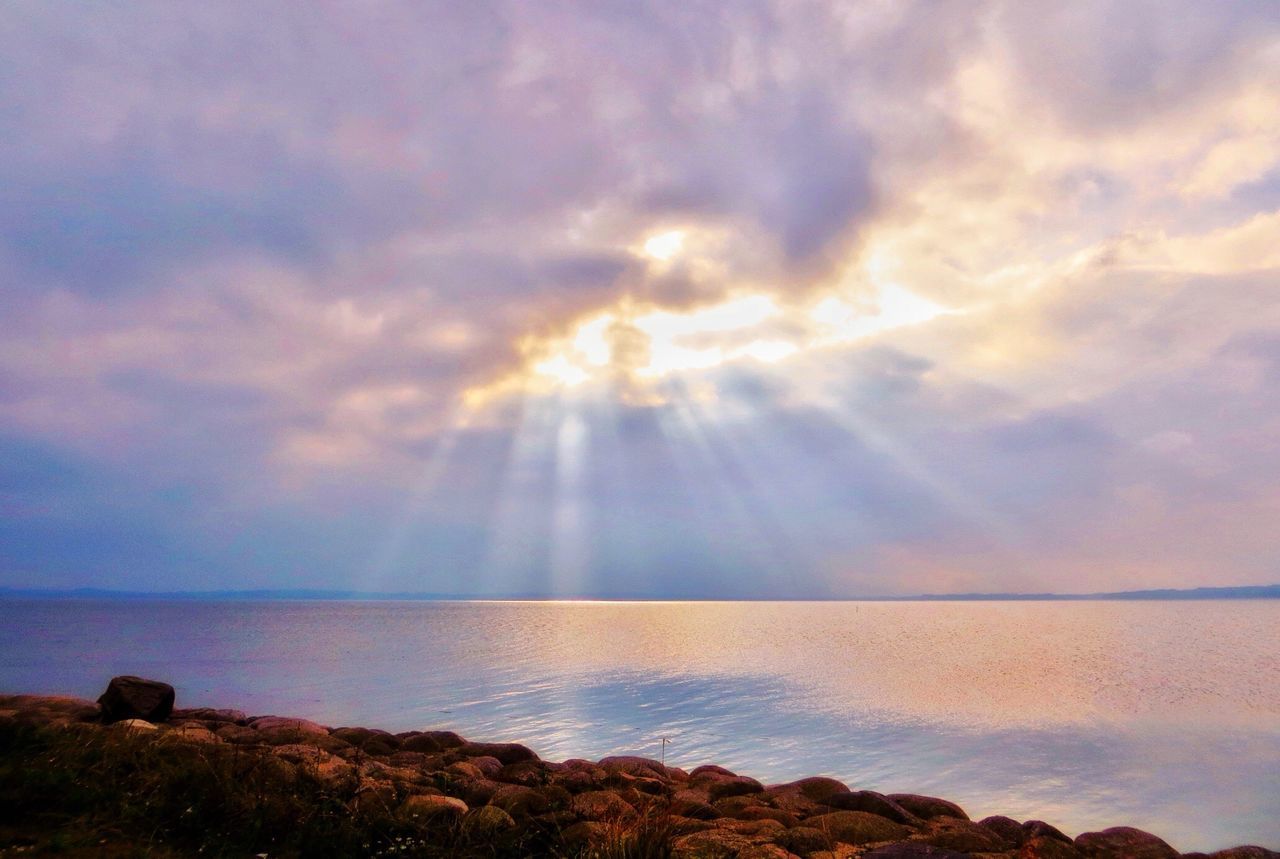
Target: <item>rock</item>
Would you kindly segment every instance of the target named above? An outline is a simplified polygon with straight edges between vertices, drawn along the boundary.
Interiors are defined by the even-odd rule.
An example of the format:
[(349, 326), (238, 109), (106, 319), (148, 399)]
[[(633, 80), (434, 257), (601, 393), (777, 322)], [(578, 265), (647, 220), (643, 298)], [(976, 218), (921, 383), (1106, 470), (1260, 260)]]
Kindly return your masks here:
[(538, 756), (529, 748), (517, 743), (468, 743), (456, 748), (457, 752), (465, 757), (493, 757), (505, 765), (513, 764), (528, 760), (538, 760)]
[(166, 683), (128, 675), (113, 677), (106, 690), (98, 700), (102, 719), (106, 724), (131, 719), (141, 719), (151, 722), (163, 722), (171, 715), (175, 699), (174, 688)]
[(799, 821), (795, 815), (780, 809), (757, 805), (744, 808), (739, 811), (733, 816), (740, 820), (750, 821), (755, 820), (773, 820), (788, 828), (798, 825)]
[(347, 743), (367, 754), (378, 756), (389, 756), (398, 751), (401, 743), (400, 739), (386, 731), (377, 730), (359, 727), (342, 727), (333, 730), (330, 735)]
[(436, 731), (418, 732), (417, 731), (394, 735), (399, 742), (399, 748), (410, 751), (433, 753), (461, 747), (467, 744), (466, 740), (454, 732), (448, 731)]
[(907, 838), (912, 833), (908, 828), (875, 814), (858, 811), (837, 811), (811, 817), (804, 821), (805, 825), (825, 833), (833, 840), (858, 845), (881, 841), (888, 841)]
[(416, 820), (423, 822), (433, 819), (457, 819), (468, 813), (468, 806), (461, 800), (453, 797), (423, 794), (407, 797), (397, 810), (397, 816), (405, 820)]
[(969, 852), (958, 852), (945, 848), (916, 842), (887, 845), (873, 849), (861, 855), (866, 859), (918, 859), (963, 859), (969, 859)]
[(829, 849), (833, 840), (824, 832), (809, 826), (796, 826), (789, 829), (776, 838), (777, 842), (791, 852), (801, 856), (806, 856), (817, 851)]
[(1072, 843), (1063, 841), (1050, 836), (1035, 836), (1023, 844), (1017, 855), (1018, 859), (1082, 859), (1083, 855)]
[(238, 744), (258, 744), (262, 739), (256, 730), (248, 727), (230, 723), (226, 723), (214, 730), (215, 734), (226, 742)]
[(760, 794), (753, 794), (749, 795), (738, 795), (717, 800), (712, 805), (720, 811), (722, 816), (735, 817), (744, 809), (767, 804), (768, 799)]
[(513, 784), (518, 784), (530, 787), (540, 786), (547, 783), (549, 774), (548, 768), (543, 762), (536, 760), (529, 760), (505, 766), (491, 776), (496, 781)]
[(713, 859), (713, 857), (734, 857), (759, 843), (750, 836), (719, 829), (711, 829), (676, 838), (672, 845), (672, 855), (678, 859)]
[(570, 850), (571, 856), (586, 852), (589, 848), (602, 842), (608, 837), (609, 829), (606, 825), (592, 821), (583, 821), (568, 827), (562, 831), (560, 838), (562, 842)]
[(635, 808), (611, 791), (591, 791), (574, 795), (570, 803), (570, 809), (581, 818), (598, 822), (624, 822), (634, 820), (636, 816)]
[(330, 731), (327, 727), (306, 719), (271, 716), (263, 716), (249, 720), (249, 727), (261, 732), (272, 731), (291, 732), (298, 735), (329, 736)]
[(493, 793), (488, 803), (503, 809), (514, 817), (527, 817), (543, 813), (550, 810), (551, 802), (539, 791), (519, 785), (501, 784)]
[(874, 791), (846, 791), (830, 793), (820, 801), (832, 808), (840, 810), (863, 811), (876, 814), (902, 824), (914, 824), (919, 822), (919, 818), (909, 812), (897, 803)]
[(689, 773), (691, 779), (695, 779), (702, 775), (713, 775), (729, 777), (736, 777), (737, 774), (727, 769), (717, 765), (708, 765), (710, 764), (697, 767)]
[(845, 784), (833, 778), (817, 776), (802, 779), (792, 782), (768, 787), (766, 792), (796, 792), (816, 802), (825, 802), (830, 795), (838, 793), (848, 793), (849, 789)]
[(193, 724), (189, 724), (174, 728), (166, 736), (177, 741), (196, 743), (219, 743), (223, 742), (221, 738), (208, 728)]
[(243, 711), (231, 709), (197, 708), (189, 708), (185, 709), (174, 709), (169, 719), (174, 720), (184, 719), (243, 725), (247, 724), (248, 718)]
[(927, 844), (956, 851), (971, 853), (986, 853), (1006, 850), (1018, 846), (1007, 841), (983, 825), (970, 821), (942, 815), (927, 822), (928, 833), (922, 840)]
[(929, 819), (940, 816), (948, 816), (968, 820), (968, 815), (956, 804), (940, 798), (911, 794), (890, 794), (887, 798), (895, 802), (909, 812), (923, 819)]
[(736, 859), (795, 859), (795, 855), (775, 844), (765, 844), (755, 845), (739, 850)]
[(723, 816), (720, 810), (709, 804), (693, 798), (679, 798), (673, 800), (669, 807), (669, 813), (673, 815), (702, 820), (712, 820)]
[(463, 819), (462, 826), (463, 833), (471, 837), (486, 836), (508, 831), (515, 828), (517, 824), (513, 817), (505, 811), (495, 806), (487, 805), (469, 811)]
[(143, 719), (131, 718), (114, 723), (116, 727), (123, 728), (130, 732), (137, 732), (144, 733), (158, 730), (158, 726), (151, 722)]
[(474, 764), (464, 761), (461, 761), (450, 764), (444, 768), (444, 772), (470, 779), (484, 779), (484, 774)]
[(1029, 838), (1040, 837), (1046, 837), (1055, 839), (1072, 845), (1073, 840), (1054, 826), (1039, 820), (1030, 820), (1022, 823), (1022, 828)]
[(494, 757), (485, 755), (467, 758), (465, 761), (480, 770), (486, 778), (491, 778), (501, 771), (504, 765), (501, 761)]
[(1020, 846), (1032, 837), (1033, 833), (1025, 830), (1022, 824), (1006, 816), (990, 816), (978, 822), (1015, 847)]
[(655, 777), (664, 779), (668, 777), (666, 767), (659, 761), (636, 756), (612, 756), (601, 759), (598, 763), (598, 767), (610, 773), (617, 772), (624, 772), (630, 775), (641, 777)]
[(1115, 827), (1098, 832), (1084, 833), (1075, 839), (1075, 847), (1086, 856), (1101, 859), (1178, 859), (1179, 853), (1161, 839), (1151, 834), (1129, 827)]
[(1280, 859), (1280, 852), (1272, 851), (1258, 846), (1248, 845), (1230, 848), (1209, 854), (1209, 859)]
[(754, 778), (743, 776), (724, 776), (717, 774), (712, 775), (694, 776), (691, 783), (695, 787), (703, 787), (712, 801), (730, 797), (761, 793), (764, 789), (762, 784)]

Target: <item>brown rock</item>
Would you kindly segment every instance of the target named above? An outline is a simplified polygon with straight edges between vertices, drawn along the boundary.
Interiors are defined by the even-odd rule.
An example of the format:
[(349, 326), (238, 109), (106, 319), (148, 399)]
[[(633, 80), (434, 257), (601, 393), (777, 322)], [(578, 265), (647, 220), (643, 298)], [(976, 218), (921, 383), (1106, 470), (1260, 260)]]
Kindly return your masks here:
[(669, 814), (702, 820), (712, 820), (724, 816), (718, 808), (697, 799), (685, 797), (687, 798), (674, 798), (669, 807)]
[(248, 718), (243, 711), (231, 709), (197, 708), (189, 708), (185, 709), (176, 709), (171, 712), (170, 720), (186, 719), (221, 723), (238, 724), (242, 725), (247, 724)]
[(875, 814), (858, 811), (837, 811), (811, 817), (804, 821), (805, 825), (828, 834), (833, 840), (858, 845), (881, 841), (888, 841), (907, 838), (911, 834), (908, 828)]
[(741, 852), (759, 844), (751, 836), (720, 829), (711, 829), (676, 838), (672, 845), (672, 855), (678, 859), (716, 859), (739, 856)]
[(929, 819), (941, 816), (947, 816), (967, 820), (969, 816), (956, 804), (940, 798), (911, 794), (890, 794), (887, 798), (893, 801), (911, 813), (922, 819)]
[(735, 777), (737, 774), (721, 766), (708, 764), (697, 767), (689, 773), (691, 779), (695, 779), (702, 775), (712, 775), (730, 777)]
[(272, 716), (263, 716), (249, 720), (249, 726), (258, 731), (268, 731), (272, 730), (291, 731), (298, 734), (306, 734), (316, 736), (328, 736), (330, 731), (327, 727), (306, 719)]
[(763, 806), (752, 806), (741, 809), (735, 816), (738, 820), (773, 820), (788, 828), (796, 826), (800, 823), (796, 816), (784, 810)]
[(493, 757), (505, 765), (513, 764), (528, 760), (538, 760), (538, 756), (529, 748), (517, 743), (464, 743), (455, 750), (464, 757)]
[(1209, 854), (1209, 859), (1280, 859), (1280, 852), (1272, 851), (1258, 846), (1246, 845), (1226, 849)]
[(570, 809), (582, 819), (600, 822), (626, 822), (636, 819), (636, 813), (634, 808), (612, 791), (591, 791), (574, 795), (570, 803)]
[(401, 750), (433, 753), (461, 747), (466, 745), (466, 740), (454, 732), (448, 731), (435, 731), (419, 732), (415, 731), (394, 735), (400, 744)]
[(163, 722), (171, 715), (175, 699), (174, 689), (170, 684), (129, 675), (113, 677), (103, 694), (98, 700), (102, 720), (107, 724), (129, 719), (141, 719), (151, 722)]
[(826, 806), (839, 810), (863, 811), (876, 814), (902, 824), (911, 825), (919, 823), (919, 819), (897, 803), (883, 795), (873, 791), (842, 791), (829, 794), (821, 800)]
[(810, 826), (799, 826), (790, 828), (784, 833), (778, 836), (777, 842), (791, 852), (801, 856), (807, 856), (815, 852), (830, 849), (833, 839), (823, 832)]
[(513, 817), (505, 811), (495, 806), (487, 805), (469, 811), (463, 819), (462, 830), (466, 835), (474, 837), (491, 835), (512, 830), (517, 825)]
[(541, 792), (521, 785), (500, 784), (487, 802), (502, 809), (517, 818), (531, 816), (549, 811), (551, 803)]
[(1023, 844), (1017, 855), (1019, 859), (1080, 859), (1083, 855), (1072, 843), (1059, 840), (1050, 836), (1035, 836)]
[(1046, 837), (1055, 839), (1069, 844), (1073, 843), (1073, 839), (1068, 836), (1055, 827), (1043, 821), (1037, 820), (1028, 820), (1021, 825), (1028, 837)]
[(738, 852), (736, 859), (795, 859), (795, 855), (775, 844), (765, 844), (748, 846)]
[(970, 853), (984, 853), (995, 852), (1011, 849), (1017, 845), (1007, 841), (990, 829), (978, 823), (948, 816), (941, 816), (927, 821), (927, 834), (922, 840), (927, 844), (952, 850)]
[(756, 779), (744, 776), (726, 776), (716, 773), (706, 773), (692, 776), (691, 786), (704, 789), (712, 801), (729, 797), (760, 793), (764, 790), (763, 785)]
[(639, 777), (654, 777), (664, 779), (668, 777), (666, 768), (660, 761), (636, 756), (612, 756), (601, 759), (598, 763), (598, 767), (610, 773), (617, 772), (622, 772)]
[(1013, 846), (1020, 846), (1034, 836), (1024, 829), (1022, 824), (1006, 816), (991, 816), (978, 821), (984, 826), (995, 833)]
[(130, 718), (114, 723), (116, 727), (125, 730), (129, 732), (142, 733), (157, 731), (158, 729), (157, 725), (147, 720), (135, 718)]
[(1179, 853), (1161, 839), (1151, 834), (1129, 827), (1115, 827), (1099, 832), (1084, 833), (1075, 839), (1075, 845), (1085, 856), (1098, 859), (1178, 859)]
[(949, 849), (917, 842), (886, 845), (871, 850), (861, 855), (867, 859), (969, 859), (969, 852), (959, 852)]
[(563, 830), (560, 837), (562, 842), (574, 854), (584, 852), (591, 847), (601, 843), (609, 836), (610, 828), (604, 824), (592, 821), (582, 821)]
[(405, 820), (415, 820), (422, 822), (434, 819), (456, 820), (468, 812), (468, 806), (461, 800), (453, 797), (424, 794), (409, 796), (397, 809), (397, 816)]
[(549, 769), (543, 762), (536, 760), (528, 760), (504, 766), (491, 776), (495, 781), (532, 787), (544, 785), (548, 782)]

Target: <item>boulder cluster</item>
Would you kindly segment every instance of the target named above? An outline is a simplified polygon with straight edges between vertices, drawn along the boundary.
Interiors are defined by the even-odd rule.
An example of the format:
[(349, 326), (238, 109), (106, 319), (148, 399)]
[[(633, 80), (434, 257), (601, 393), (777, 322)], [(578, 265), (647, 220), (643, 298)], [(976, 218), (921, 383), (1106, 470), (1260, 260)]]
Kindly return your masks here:
[[(305, 719), (251, 715), (228, 709), (175, 709), (172, 686), (135, 677), (117, 677), (98, 702), (46, 696), (0, 696), (0, 717), (52, 725), (72, 723), (110, 725), (102, 730), (150, 732), (171, 742), (234, 745), (284, 771), (329, 784), (346, 796), (352, 810), (376, 810), (402, 819), (447, 824), (476, 835), (512, 833), (531, 826), (554, 831), (567, 850), (585, 856), (639, 825), (656, 826), (676, 857), (737, 857), (741, 859), (937, 857), (1017, 857), (1023, 859), (1173, 859), (1206, 854), (1181, 854), (1156, 836), (1126, 826), (1071, 837), (1046, 822), (996, 816), (974, 821), (956, 804), (940, 798), (852, 789), (836, 779), (819, 776), (771, 786), (712, 764), (686, 770), (643, 757), (617, 756), (597, 760), (544, 761), (531, 749), (518, 743), (473, 742), (447, 730), (392, 732), (362, 727), (328, 727)], [(1260, 847), (1239, 847), (1210, 854), (1218, 859), (1280, 859), (1280, 854)]]

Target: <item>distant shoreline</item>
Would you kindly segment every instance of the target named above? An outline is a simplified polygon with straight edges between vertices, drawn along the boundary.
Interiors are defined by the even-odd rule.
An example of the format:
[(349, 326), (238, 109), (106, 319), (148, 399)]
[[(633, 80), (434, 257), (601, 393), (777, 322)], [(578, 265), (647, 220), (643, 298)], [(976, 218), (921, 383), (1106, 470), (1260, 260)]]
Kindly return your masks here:
[(776, 597), (663, 596), (622, 594), (561, 596), (539, 594), (471, 595), (397, 592), (387, 593), (336, 590), (282, 589), (153, 592), (84, 588), (66, 589), (0, 588), (0, 601), (7, 599), (146, 601), (265, 601), (526, 602), (934, 602), (1104, 601), (1156, 601), (1280, 599), (1280, 584), (1270, 585), (1181, 589), (1161, 589), (1073, 594), (1043, 593), (982, 593), (898, 595)]

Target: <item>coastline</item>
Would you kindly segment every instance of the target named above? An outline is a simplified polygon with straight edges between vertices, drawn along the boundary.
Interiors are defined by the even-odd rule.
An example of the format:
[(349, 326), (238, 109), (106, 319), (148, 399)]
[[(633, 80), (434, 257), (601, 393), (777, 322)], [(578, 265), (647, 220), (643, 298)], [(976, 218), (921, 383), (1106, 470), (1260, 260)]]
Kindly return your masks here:
[(1280, 854), (1257, 846), (1182, 855), (1155, 835), (1122, 826), (1071, 838), (1048, 822), (996, 816), (973, 822), (958, 805), (941, 798), (904, 794), (881, 795), (819, 775), (773, 786), (709, 763), (687, 771), (635, 756), (543, 761), (534, 750), (513, 742), (474, 742), (447, 730), (394, 733), (373, 728), (324, 726), (305, 719), (209, 708), (174, 709), (172, 686), (138, 678), (116, 678), (98, 702), (60, 696), (0, 695), (0, 803), (9, 809), (0, 825), (0, 857), (11, 853), (81, 855), (328, 855), (641, 857), (645, 856), (831, 859), (900, 857), (1058, 859), (1280, 858)]

